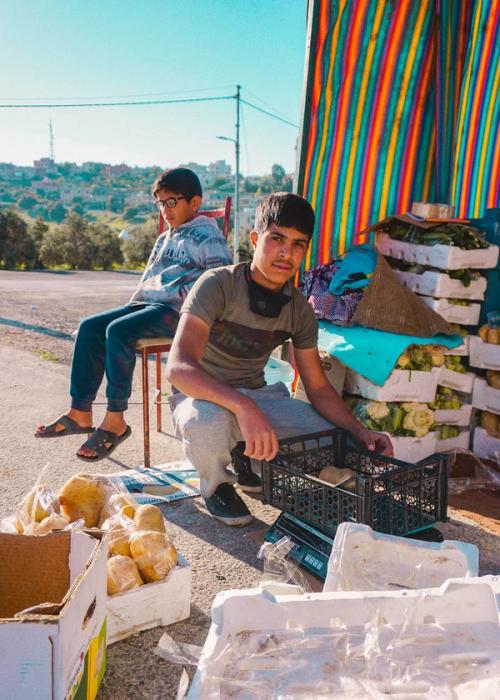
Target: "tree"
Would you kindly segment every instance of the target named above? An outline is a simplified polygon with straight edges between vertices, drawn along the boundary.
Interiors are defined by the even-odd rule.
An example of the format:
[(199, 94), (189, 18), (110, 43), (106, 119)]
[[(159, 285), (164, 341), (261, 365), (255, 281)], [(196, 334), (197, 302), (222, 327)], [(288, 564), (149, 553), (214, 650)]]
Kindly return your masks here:
[(28, 210), (32, 209), (38, 202), (38, 200), (32, 196), (26, 195), (20, 199), (18, 204), (21, 209)]
[(33, 267), (38, 268), (42, 268), (44, 267), (40, 252), (42, 247), (44, 238), (50, 228), (40, 216), (31, 226), (29, 230), (29, 233), (34, 244), (35, 250), (35, 258), (33, 262)]
[(286, 175), (286, 172), (282, 165), (277, 164), (273, 164), (271, 172), (271, 176), (272, 184), (275, 190), (279, 190), (283, 186), (283, 181)]
[(105, 270), (110, 268), (115, 263), (122, 263), (123, 257), (120, 242), (117, 233), (111, 230), (110, 227), (103, 224), (93, 223), (89, 225), (90, 235), (95, 249), (94, 266)]
[(0, 260), (4, 268), (10, 269), (14, 269), (21, 266), (32, 267), (36, 256), (36, 249), (32, 238), (28, 233), (28, 228), (26, 222), (17, 214), (11, 210), (0, 211)]
[(66, 215), (66, 209), (60, 202), (49, 209), (49, 219), (57, 223), (61, 223), (65, 219)]
[(96, 253), (95, 246), (89, 231), (89, 224), (79, 215), (71, 212), (62, 226), (54, 227), (47, 232), (44, 238), (41, 250), (41, 256), (43, 263), (49, 266), (67, 264), (73, 269), (92, 269)]
[(122, 247), (125, 263), (132, 268), (145, 266), (157, 237), (157, 221), (152, 219), (142, 224), (135, 227), (130, 231), (130, 238), (122, 242)]

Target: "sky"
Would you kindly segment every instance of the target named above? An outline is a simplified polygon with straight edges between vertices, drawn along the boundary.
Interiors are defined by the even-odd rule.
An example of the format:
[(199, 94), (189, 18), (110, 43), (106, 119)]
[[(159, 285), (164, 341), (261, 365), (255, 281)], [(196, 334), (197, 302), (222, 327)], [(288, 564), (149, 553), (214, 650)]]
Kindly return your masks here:
[[(298, 125), (301, 117), (305, 49), (307, 0), (23, 0), (0, 0), (0, 105), (94, 101), (201, 98), (234, 95), (239, 82), (243, 98)], [(199, 103), (119, 107), (21, 109), (0, 107), (0, 161), (30, 166), (34, 159), (49, 156), (49, 120), (53, 124), (55, 161), (126, 163), (130, 165), (171, 167), (191, 161), (205, 163), (223, 158), (234, 167), (235, 144), (215, 138), (219, 135), (235, 138), (236, 106), (235, 99)], [(241, 130), (241, 172), (245, 175), (269, 173), (274, 163), (281, 163), (289, 173), (295, 170), (295, 150), (299, 129), (274, 119), (243, 104)]]

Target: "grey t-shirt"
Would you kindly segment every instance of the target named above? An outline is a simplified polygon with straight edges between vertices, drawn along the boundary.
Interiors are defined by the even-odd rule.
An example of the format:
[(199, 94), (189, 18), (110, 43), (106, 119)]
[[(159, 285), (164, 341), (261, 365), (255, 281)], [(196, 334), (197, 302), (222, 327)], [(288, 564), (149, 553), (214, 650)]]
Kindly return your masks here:
[(202, 319), (211, 327), (209, 338), (201, 365), (210, 375), (233, 387), (258, 388), (264, 385), (264, 368), (273, 350), (290, 337), (296, 348), (304, 349), (317, 347), (318, 329), (317, 321), (311, 307), (299, 291), (294, 288), (291, 281), (286, 284), (283, 293), (291, 297), (290, 302), (283, 307), (276, 318), (268, 318), (255, 313), (250, 308), (250, 293), (245, 269), (249, 262), (208, 271), (202, 274), (190, 291), (181, 309), (181, 313), (190, 313)]

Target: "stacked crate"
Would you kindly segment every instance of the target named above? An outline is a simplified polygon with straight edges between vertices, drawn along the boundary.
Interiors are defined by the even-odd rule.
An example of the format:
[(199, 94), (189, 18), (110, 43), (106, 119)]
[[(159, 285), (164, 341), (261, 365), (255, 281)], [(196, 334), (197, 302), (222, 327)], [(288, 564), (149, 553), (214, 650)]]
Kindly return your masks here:
[[(436, 268), (422, 272), (410, 272), (394, 269), (395, 273), (404, 285), (419, 295), (424, 302), (449, 322), (464, 328), (468, 333), (477, 326), (486, 290), (487, 282), (484, 276), (471, 281), (469, 286), (465, 286), (460, 280), (450, 277), (450, 271), (467, 269), (479, 272), (497, 266), (499, 247), (491, 245), (484, 249), (464, 250), (457, 247), (439, 244), (431, 246), (409, 243), (392, 239), (389, 234), (379, 234), (376, 243), (378, 250), (386, 256), (395, 260), (402, 260), (408, 263)], [(455, 410), (437, 410), (435, 416), (436, 424), (460, 427), (458, 436), (440, 440), (437, 432), (436, 449), (440, 451), (455, 449), (468, 449), (470, 442), (474, 382), (481, 381), (470, 368), (464, 373), (453, 370), (453, 362), (449, 361), (439, 369), (437, 384), (442, 387), (447, 387), (458, 393), (462, 407)], [(469, 355), (471, 343), (475, 344), (479, 339), (475, 336), (467, 335), (459, 348), (448, 350), (444, 354), (465, 358)], [(463, 360), (472, 367), (479, 366)], [(461, 301), (468, 303), (462, 306)]]
[[(470, 340), (470, 365), (485, 371), (485, 376), (476, 377), (473, 388), (472, 401), (474, 408), (479, 410), (479, 424), (474, 428), (473, 451), (478, 457), (490, 459), (500, 465), (500, 387), (497, 380), (500, 374), (496, 374), (496, 382), (491, 375), (495, 373), (500, 373), (500, 344), (486, 342), (478, 336), (472, 336)], [(489, 427), (489, 432), (483, 426), (487, 424), (485, 419), (489, 417), (489, 423), (495, 423), (496, 416), (496, 425)]]

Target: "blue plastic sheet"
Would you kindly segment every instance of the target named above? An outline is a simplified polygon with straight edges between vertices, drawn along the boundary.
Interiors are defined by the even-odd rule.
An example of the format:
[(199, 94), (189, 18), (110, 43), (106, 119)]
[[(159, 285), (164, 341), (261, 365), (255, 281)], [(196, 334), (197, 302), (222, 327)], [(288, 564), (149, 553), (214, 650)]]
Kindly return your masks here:
[(389, 333), (360, 326), (346, 327), (337, 326), (329, 322), (321, 321), (319, 325), (319, 338), (318, 345), (320, 349), (337, 358), (346, 365), (378, 385), (382, 385), (386, 382), (398, 359), (408, 346), (416, 344), (421, 345), (432, 344), (445, 346), (451, 349), (457, 347), (463, 343), (463, 339), (458, 335), (449, 336), (441, 334), (426, 338)]

